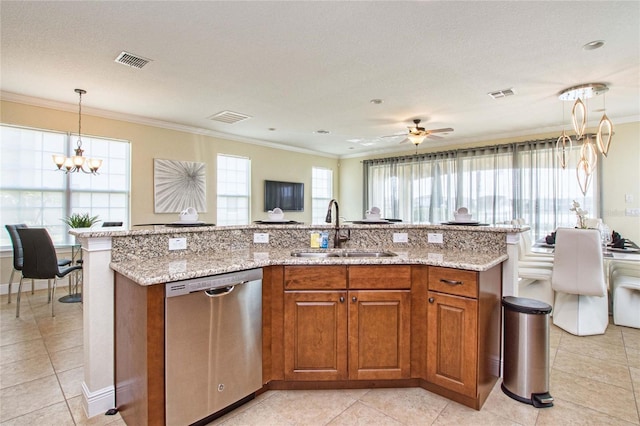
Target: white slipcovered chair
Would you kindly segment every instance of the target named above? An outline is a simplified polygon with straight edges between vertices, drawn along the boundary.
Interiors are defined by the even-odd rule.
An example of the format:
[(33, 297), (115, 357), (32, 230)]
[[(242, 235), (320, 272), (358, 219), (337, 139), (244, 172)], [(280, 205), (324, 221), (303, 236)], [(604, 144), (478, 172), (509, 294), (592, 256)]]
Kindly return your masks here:
[(630, 327), (640, 328), (640, 265), (624, 262), (614, 261), (610, 263), (609, 272), (609, 280), (612, 291), (614, 324)]
[[(519, 234), (520, 236), (518, 251), (518, 296), (538, 300), (547, 303), (553, 308), (554, 304), (554, 293), (551, 287), (551, 273), (553, 265), (553, 254), (535, 253), (531, 251), (532, 242), (530, 235), (530, 229)], [(524, 226), (524, 220), (520, 219), (515, 219), (512, 224), (520, 226)]]
[(593, 229), (582, 229), (560, 228), (556, 232), (555, 255), (551, 281), (555, 296), (553, 323), (568, 332), (578, 336), (601, 334), (605, 333), (608, 323), (608, 301), (604, 270), (600, 232)]

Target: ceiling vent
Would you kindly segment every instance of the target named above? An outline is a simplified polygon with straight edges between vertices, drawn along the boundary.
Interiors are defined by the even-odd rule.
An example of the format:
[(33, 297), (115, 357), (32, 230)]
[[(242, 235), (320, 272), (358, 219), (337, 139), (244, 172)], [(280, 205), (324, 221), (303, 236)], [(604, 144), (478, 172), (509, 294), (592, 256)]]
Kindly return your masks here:
[(488, 95), (494, 99), (498, 99), (510, 96), (515, 95), (515, 92), (513, 88), (502, 90), (488, 93)]
[(215, 114), (207, 118), (213, 121), (217, 121), (229, 124), (232, 124), (251, 118), (251, 116), (226, 110)]
[(123, 51), (115, 60), (115, 62), (131, 67), (140, 69), (150, 62), (151, 60)]

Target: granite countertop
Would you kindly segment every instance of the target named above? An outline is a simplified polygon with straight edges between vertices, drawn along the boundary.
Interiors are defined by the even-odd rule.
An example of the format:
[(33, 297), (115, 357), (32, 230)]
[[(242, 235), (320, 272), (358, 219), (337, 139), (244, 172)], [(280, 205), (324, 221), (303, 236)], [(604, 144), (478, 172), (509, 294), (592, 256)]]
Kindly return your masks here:
[[(421, 248), (413, 248), (406, 250), (390, 249), (399, 256), (375, 258), (354, 258), (336, 257), (320, 258), (298, 257), (291, 256), (292, 251), (313, 251), (313, 249), (300, 249), (296, 250), (286, 249), (249, 249), (226, 251), (212, 251), (193, 253), (187, 255), (173, 254), (149, 259), (143, 262), (136, 260), (109, 263), (111, 268), (141, 285), (151, 285), (194, 278), (274, 265), (374, 265), (407, 264), (439, 266), (478, 271), (484, 271), (508, 259), (507, 254), (483, 253), (455, 250), (440, 250)], [(323, 250), (331, 251), (336, 249)]]

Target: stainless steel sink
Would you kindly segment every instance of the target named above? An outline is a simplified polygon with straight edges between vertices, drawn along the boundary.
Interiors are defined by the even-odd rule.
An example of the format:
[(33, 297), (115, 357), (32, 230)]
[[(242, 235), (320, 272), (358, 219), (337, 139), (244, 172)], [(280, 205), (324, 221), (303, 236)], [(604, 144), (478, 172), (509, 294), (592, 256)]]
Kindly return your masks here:
[(320, 251), (304, 251), (292, 252), (291, 256), (295, 257), (322, 258), (336, 257), (355, 258), (377, 258), (398, 256), (396, 253), (388, 251), (330, 251), (326, 252)]

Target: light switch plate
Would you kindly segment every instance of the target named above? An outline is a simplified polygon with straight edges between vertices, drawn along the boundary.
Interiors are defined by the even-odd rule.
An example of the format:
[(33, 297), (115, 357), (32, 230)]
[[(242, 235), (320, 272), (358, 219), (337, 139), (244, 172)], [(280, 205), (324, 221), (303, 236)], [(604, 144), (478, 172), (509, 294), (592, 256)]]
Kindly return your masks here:
[(640, 208), (628, 208), (626, 209), (625, 210), (625, 216), (640, 216)]
[(407, 243), (408, 241), (408, 233), (393, 233), (393, 243)]
[(169, 249), (170, 251), (175, 250), (185, 250), (187, 247), (187, 242), (186, 238), (170, 238), (169, 241)]
[(443, 234), (439, 233), (428, 233), (428, 243), (432, 243), (441, 244), (443, 243)]
[(632, 203), (634, 200), (633, 194), (625, 194), (625, 202), (628, 203)]
[(268, 243), (269, 241), (269, 234), (267, 233), (254, 233), (254, 243)]

